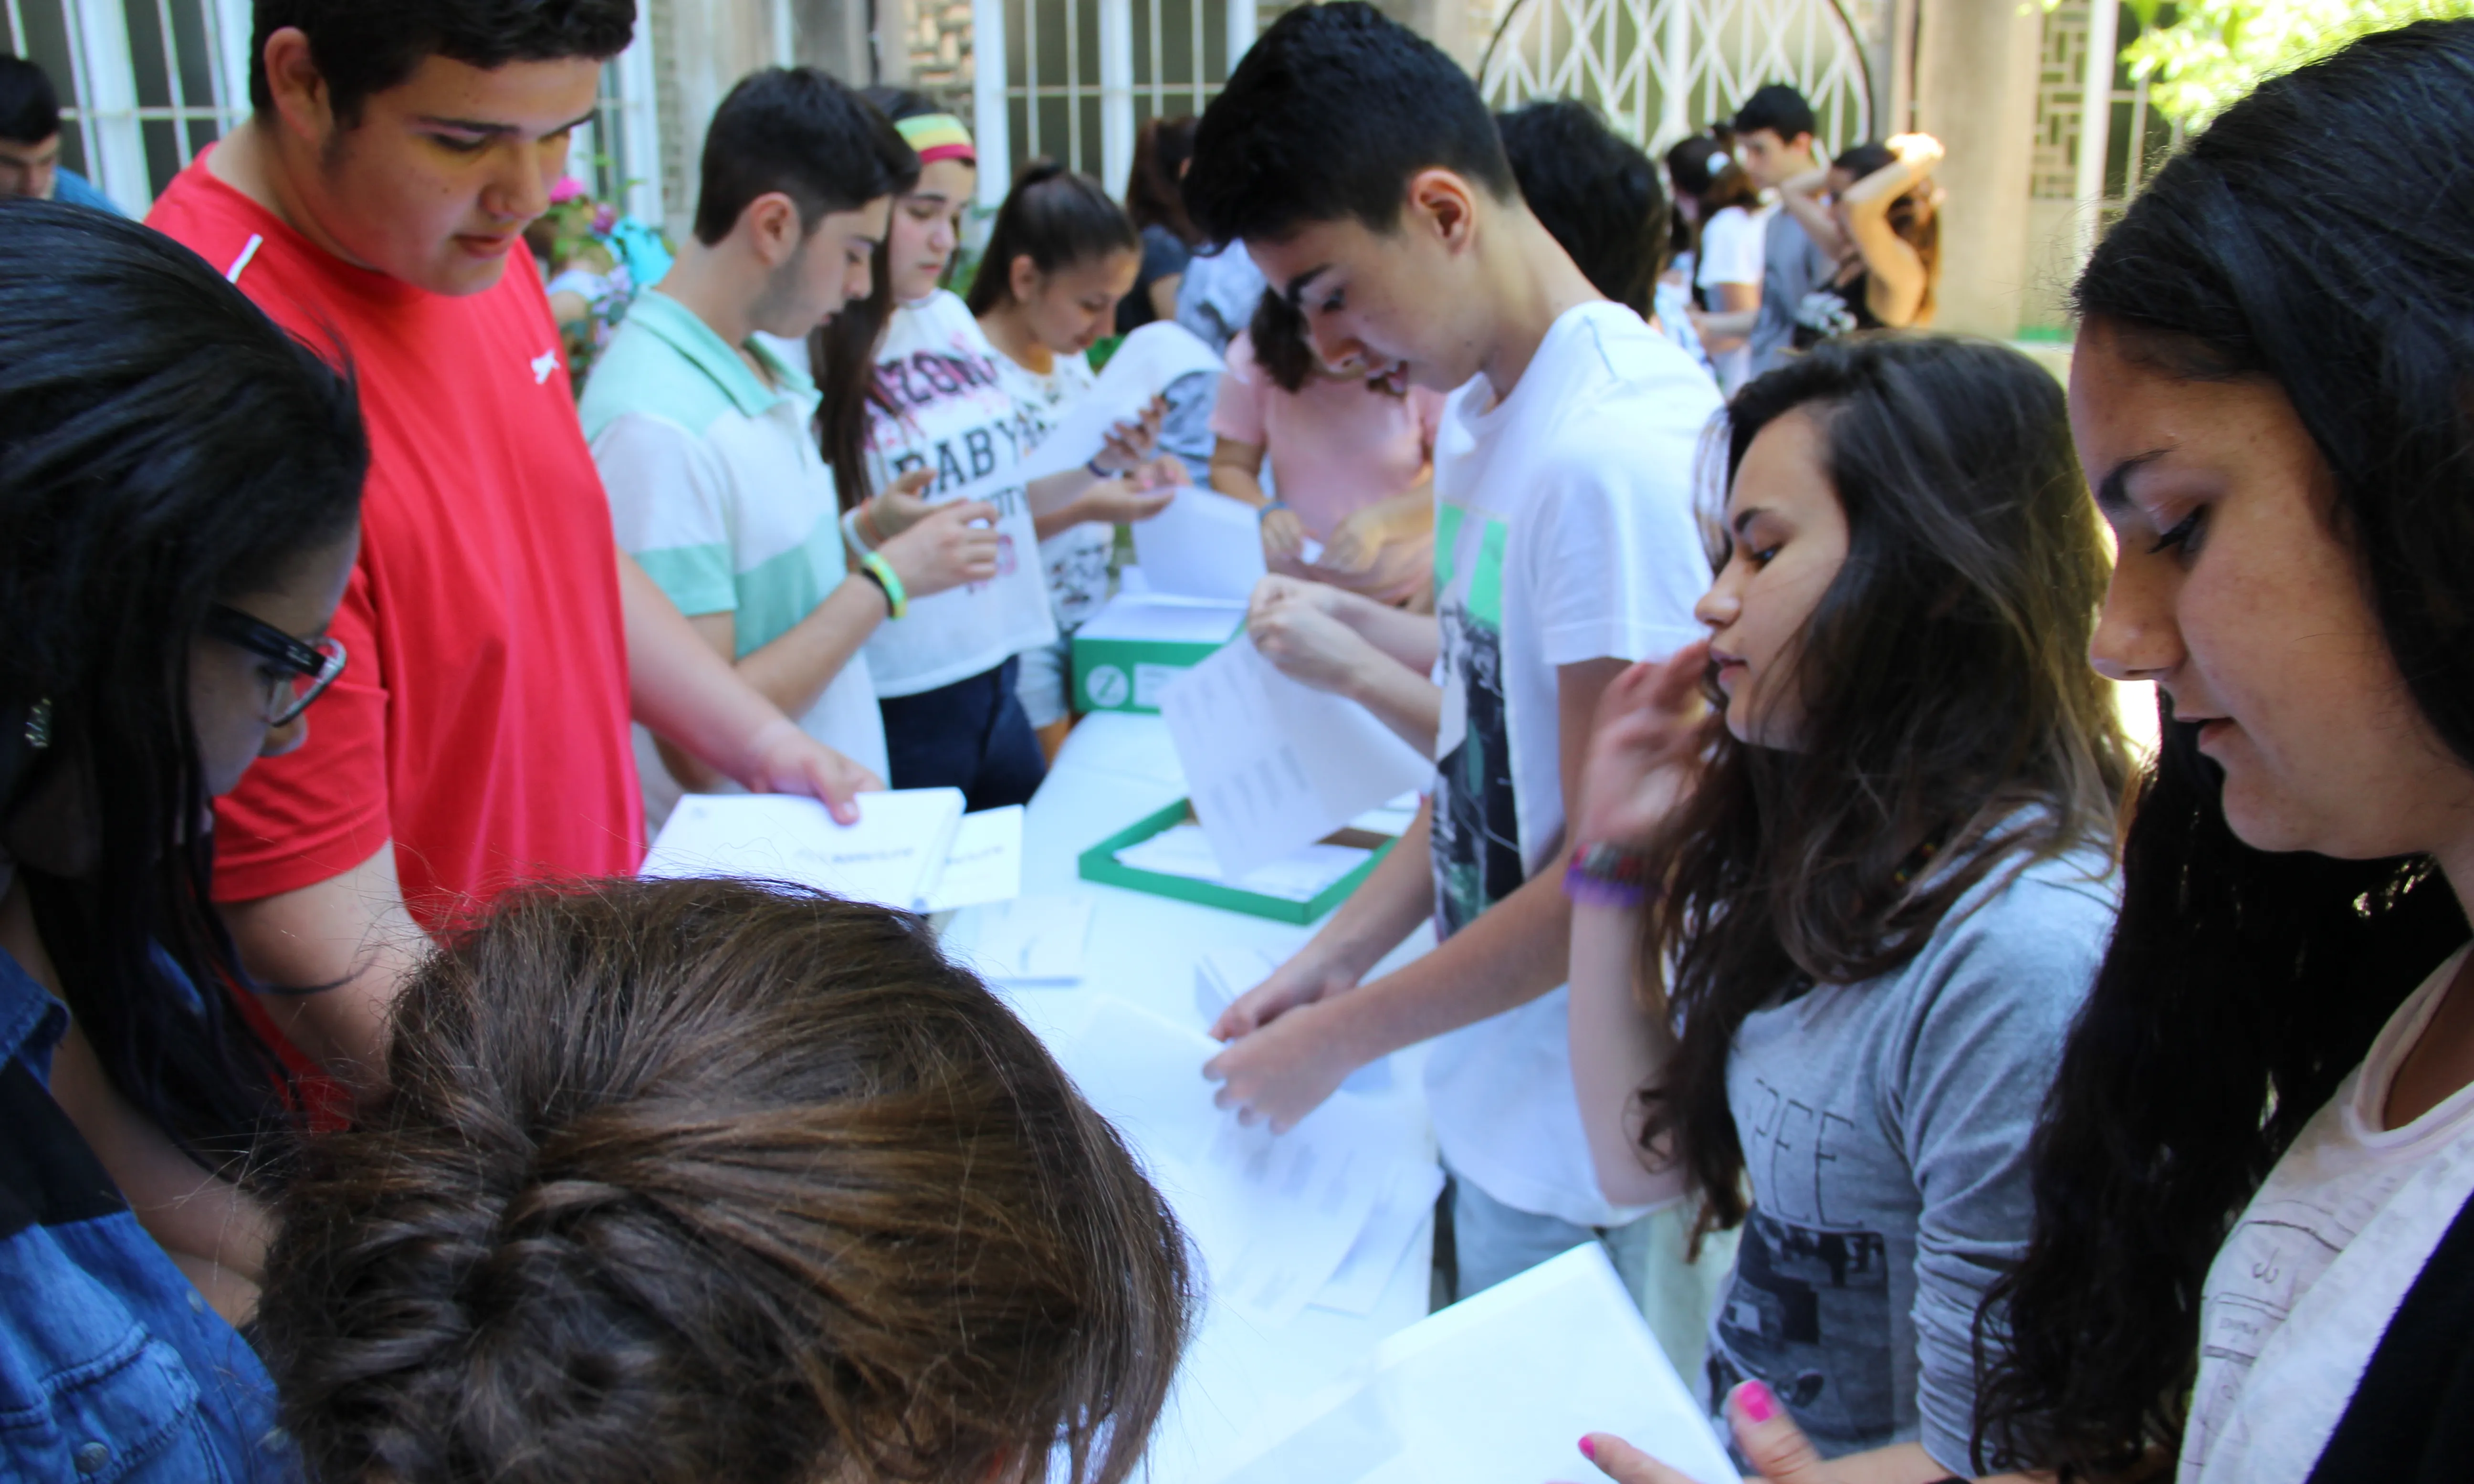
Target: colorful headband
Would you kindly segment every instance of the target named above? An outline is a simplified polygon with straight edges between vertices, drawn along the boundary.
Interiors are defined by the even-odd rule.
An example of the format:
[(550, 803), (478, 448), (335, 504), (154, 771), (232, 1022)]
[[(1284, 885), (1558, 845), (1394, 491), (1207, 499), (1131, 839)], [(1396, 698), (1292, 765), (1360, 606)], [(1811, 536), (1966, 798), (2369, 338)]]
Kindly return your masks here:
[(976, 163), (976, 152), (969, 132), (958, 117), (948, 112), (917, 115), (897, 121), (895, 127), (919, 157), (923, 166), (940, 159), (955, 158)]

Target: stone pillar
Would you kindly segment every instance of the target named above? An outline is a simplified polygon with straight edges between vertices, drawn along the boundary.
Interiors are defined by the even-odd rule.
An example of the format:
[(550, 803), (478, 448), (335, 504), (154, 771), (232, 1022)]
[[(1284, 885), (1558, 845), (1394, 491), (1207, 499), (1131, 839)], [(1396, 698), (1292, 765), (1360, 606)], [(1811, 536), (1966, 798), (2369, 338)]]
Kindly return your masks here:
[(1936, 175), (1947, 194), (1942, 215), (1935, 328), (2008, 338), (2021, 324), (2028, 276), (2028, 206), (2043, 10), (2031, 0), (1921, 0), (1916, 68), (1916, 127), (1940, 138), (1949, 154)]

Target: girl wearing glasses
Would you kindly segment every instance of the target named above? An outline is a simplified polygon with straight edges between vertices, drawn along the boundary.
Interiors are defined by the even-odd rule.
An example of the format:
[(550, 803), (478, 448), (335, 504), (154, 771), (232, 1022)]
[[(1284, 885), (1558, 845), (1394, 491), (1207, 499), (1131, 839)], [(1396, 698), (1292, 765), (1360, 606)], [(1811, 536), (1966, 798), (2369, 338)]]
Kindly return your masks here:
[(31, 202), (0, 214), (0, 1473), (21, 1477), (278, 1478), (297, 1470), (261, 1366), (231, 1326), (254, 1307), (267, 1227), (257, 1197), (267, 1138), (293, 1119), (284, 1068), (236, 1011), (225, 985), (243, 982), (208, 899), (211, 797), (233, 788), (254, 760), (301, 743), (307, 707), (347, 658), (323, 633), (352, 568), (367, 448), (352, 388), (189, 253), (134, 224)]

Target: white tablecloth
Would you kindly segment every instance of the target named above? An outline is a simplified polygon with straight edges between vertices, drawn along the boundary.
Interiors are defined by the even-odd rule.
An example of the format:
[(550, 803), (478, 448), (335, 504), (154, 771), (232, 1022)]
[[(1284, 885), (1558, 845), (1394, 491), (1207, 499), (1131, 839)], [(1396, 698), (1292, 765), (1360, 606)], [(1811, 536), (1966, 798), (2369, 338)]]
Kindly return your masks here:
[[(1195, 961), (1213, 947), (1257, 947), (1284, 956), (1306, 940), (1314, 930), (1079, 880), (1076, 860), (1083, 849), (1185, 793), (1164, 724), (1155, 717), (1102, 713), (1079, 723), (1027, 814), (1023, 891), (1028, 895), (1078, 895), (1094, 903), (1093, 921), (1079, 985), (995, 986), (1052, 1045), (1079, 1027), (1095, 996), (1112, 996), (1186, 1025), (1201, 1023), (1195, 997)], [(1157, 1484), (1206, 1480), (1233, 1459), (1232, 1448), (1264, 1413), (1313, 1394), (1339, 1377), (1385, 1336), (1426, 1316), (1433, 1233), (1430, 1217), (1399, 1265), (1372, 1315), (1362, 1317), (1311, 1307), (1278, 1329), (1266, 1329), (1207, 1299), (1174, 1394), (1152, 1443), (1149, 1476)], [(1368, 1095), (1432, 1151), (1422, 1086), (1419, 1047), (1390, 1058), (1388, 1089)], [(966, 909), (946, 925), (947, 940), (965, 958), (977, 933), (977, 913)], [(1432, 945), (1423, 929), (1376, 970), (1384, 973)]]

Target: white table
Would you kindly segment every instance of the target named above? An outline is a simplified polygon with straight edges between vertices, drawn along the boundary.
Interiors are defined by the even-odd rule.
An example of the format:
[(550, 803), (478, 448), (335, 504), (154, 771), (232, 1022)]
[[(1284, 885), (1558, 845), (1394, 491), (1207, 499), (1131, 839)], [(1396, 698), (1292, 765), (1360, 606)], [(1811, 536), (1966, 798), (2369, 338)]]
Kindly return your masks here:
[[(1183, 1024), (1199, 1025), (1194, 966), (1203, 951), (1225, 947), (1257, 947), (1283, 956), (1303, 943), (1314, 930), (1084, 881), (1077, 875), (1079, 852), (1186, 792), (1164, 724), (1156, 717), (1100, 713), (1079, 723), (1027, 814), (1023, 886), (1026, 895), (1080, 895), (1095, 907), (1081, 981), (1077, 985), (996, 986), (1028, 1023), (1053, 1044), (1080, 1025), (1096, 996), (1112, 996)], [(1232, 1460), (1232, 1448), (1264, 1412), (1318, 1392), (1365, 1356), (1380, 1339), (1427, 1315), (1433, 1225), (1429, 1216), (1370, 1317), (1309, 1307), (1286, 1326), (1269, 1330), (1207, 1298), (1175, 1389), (1149, 1453), (1149, 1474), (1154, 1484), (1201, 1480)], [(1388, 1090), (1365, 1094), (1404, 1124), (1432, 1154), (1421, 1076), (1421, 1047), (1390, 1058)], [(947, 925), (948, 939), (964, 955), (976, 935), (975, 913), (966, 908)], [(1376, 970), (1381, 973), (1431, 947), (1431, 933), (1422, 930)]]

